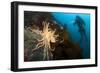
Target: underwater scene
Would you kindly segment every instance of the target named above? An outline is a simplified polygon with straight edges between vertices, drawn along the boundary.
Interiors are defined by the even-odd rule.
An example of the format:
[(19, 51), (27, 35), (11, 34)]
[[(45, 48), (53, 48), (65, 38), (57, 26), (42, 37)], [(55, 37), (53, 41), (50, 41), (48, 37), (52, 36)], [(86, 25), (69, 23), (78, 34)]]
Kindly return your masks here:
[(58, 60), (66, 60), (83, 59), (89, 59), (90, 57), (90, 14), (80, 13), (76, 13), (52, 12), (44, 12), (28, 11), (24, 11), (24, 60), (25, 62), (34, 61), (41, 61)]

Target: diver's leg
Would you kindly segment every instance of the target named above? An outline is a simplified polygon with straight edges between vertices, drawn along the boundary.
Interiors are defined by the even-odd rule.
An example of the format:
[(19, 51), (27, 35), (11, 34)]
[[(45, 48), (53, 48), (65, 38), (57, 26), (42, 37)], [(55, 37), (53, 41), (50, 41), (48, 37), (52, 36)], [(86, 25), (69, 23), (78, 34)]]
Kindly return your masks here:
[(80, 32), (80, 42), (82, 42), (83, 38), (83, 34), (81, 30)]
[(82, 33), (84, 33), (84, 37), (87, 42), (88, 39), (85, 31)]

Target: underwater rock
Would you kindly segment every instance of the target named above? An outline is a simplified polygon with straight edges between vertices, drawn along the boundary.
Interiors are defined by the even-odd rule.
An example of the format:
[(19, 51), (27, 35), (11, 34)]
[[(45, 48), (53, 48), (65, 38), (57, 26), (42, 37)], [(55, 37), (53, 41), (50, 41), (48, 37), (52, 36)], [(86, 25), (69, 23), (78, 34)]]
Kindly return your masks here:
[[(35, 46), (37, 44), (37, 39), (40, 39), (41, 37), (38, 34), (30, 32), (29, 30), (26, 29), (24, 29), (24, 61), (31, 61), (31, 60), (34, 60), (32, 58), (35, 58), (37, 61), (38, 59), (35, 58), (36, 54), (34, 54), (35, 55), (34, 57), (32, 55), (33, 53), (32, 50), (33, 48), (35, 48)], [(35, 53), (38, 53), (39, 52), (39, 54), (37, 54), (38, 56), (41, 52), (40, 51), (36, 51)], [(40, 56), (41, 56), (41, 55)], [(40, 58), (39, 59), (40, 59)]]
[[(82, 50), (79, 45), (80, 44), (76, 44), (74, 43), (70, 40), (68, 35), (65, 30), (62, 30), (61, 33), (60, 39), (62, 40), (63, 38), (63, 42), (60, 43), (60, 41), (58, 42), (54, 45), (55, 47), (55, 51), (53, 53), (53, 59), (55, 60), (68, 59), (82, 59)], [(59, 33), (60, 33), (60, 32), (59, 31)]]
[(39, 29), (43, 29), (41, 28), (43, 27), (41, 23), (44, 21), (47, 21), (52, 20), (52, 15), (48, 12), (37, 12), (25, 11), (24, 14), (24, 26), (29, 27), (31, 27), (35, 25), (39, 27)]

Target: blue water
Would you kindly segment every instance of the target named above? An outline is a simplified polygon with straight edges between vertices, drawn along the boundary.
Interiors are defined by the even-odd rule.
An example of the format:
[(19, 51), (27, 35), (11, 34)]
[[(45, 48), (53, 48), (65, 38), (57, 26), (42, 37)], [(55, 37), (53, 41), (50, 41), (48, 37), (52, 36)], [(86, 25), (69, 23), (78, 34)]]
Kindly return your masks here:
[[(70, 35), (70, 37), (74, 43), (75, 43), (79, 42), (79, 44), (82, 50), (83, 59), (84, 58), (90, 58), (90, 15), (88, 14), (72, 13), (67, 13), (57, 12), (53, 12), (52, 15), (54, 19), (59, 25), (60, 26), (66, 25), (65, 26), (67, 29)], [(80, 43), (79, 41), (80, 41), (81, 36), (80, 35), (79, 31), (78, 30), (78, 26), (73, 24), (75, 23), (74, 22), (77, 15), (79, 16), (84, 20), (85, 24), (85, 29), (87, 40), (83, 39)]]

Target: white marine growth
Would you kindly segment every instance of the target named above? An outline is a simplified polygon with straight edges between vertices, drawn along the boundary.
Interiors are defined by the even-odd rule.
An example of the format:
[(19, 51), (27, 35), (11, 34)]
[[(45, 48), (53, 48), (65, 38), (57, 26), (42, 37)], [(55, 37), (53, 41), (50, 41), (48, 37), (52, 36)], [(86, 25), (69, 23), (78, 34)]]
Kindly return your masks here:
[(53, 30), (49, 27), (50, 23), (45, 21), (42, 22), (43, 28), (42, 30), (36, 29), (31, 29), (32, 31), (33, 32), (41, 36), (42, 38), (41, 39), (37, 39), (38, 43), (37, 42), (35, 49), (34, 47), (33, 52), (38, 49), (43, 49), (43, 60), (47, 59), (48, 60), (51, 58), (49, 57), (53, 57), (52, 51), (56, 50), (54, 49), (56, 48), (51, 48), (51, 44), (49, 43), (56, 43), (57, 39), (59, 35), (54, 33), (57, 31), (55, 30)]

